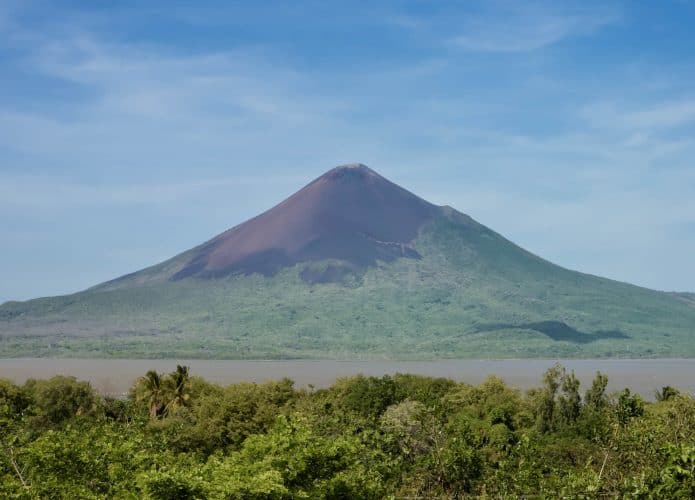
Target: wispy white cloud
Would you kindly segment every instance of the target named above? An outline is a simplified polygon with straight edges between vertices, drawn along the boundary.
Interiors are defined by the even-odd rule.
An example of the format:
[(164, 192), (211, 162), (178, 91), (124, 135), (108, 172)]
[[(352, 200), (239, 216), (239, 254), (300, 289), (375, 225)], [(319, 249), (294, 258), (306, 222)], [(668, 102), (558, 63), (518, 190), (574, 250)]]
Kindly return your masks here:
[(129, 185), (101, 185), (72, 182), (46, 176), (22, 176), (0, 175), (0, 207), (11, 208), (55, 209), (69, 207), (123, 205), (163, 205), (177, 203), (187, 200), (209, 196), (211, 192), (233, 188), (242, 189), (246, 186), (253, 186), (274, 184), (295, 186), (307, 179), (303, 176), (286, 176), (278, 175), (270, 178), (261, 176), (237, 176), (225, 178), (193, 179), (172, 183)]
[[(97, 104), (107, 111), (146, 115), (169, 116), (183, 113), (190, 118), (192, 112), (202, 112), (207, 115), (224, 112), (229, 116), (247, 111), (255, 114), (299, 120), (316, 106), (308, 106), (310, 99), (305, 97), (300, 104), (295, 102), (293, 90), (303, 83), (301, 74), (285, 66), (271, 64), (259, 48), (242, 48), (234, 50), (188, 55), (171, 54), (155, 46), (107, 43), (99, 41), (89, 34), (77, 33), (66, 39), (49, 39), (35, 49), (33, 60), (37, 68), (47, 75), (85, 86), (96, 92)], [(325, 108), (330, 102), (319, 103)]]
[(695, 123), (695, 99), (686, 99), (649, 104), (620, 103), (616, 102), (602, 102), (589, 104), (582, 110), (580, 116), (593, 126), (600, 128), (614, 130), (630, 130), (655, 131)]
[(344, 142), (340, 115), (352, 109), (345, 99), (310, 90), (313, 84), (310, 76), (276, 61), (261, 47), (249, 47), (191, 55), (174, 53), (159, 46), (105, 42), (92, 34), (77, 30), (68, 35), (32, 37), (26, 63), (45, 77), (59, 80), (75, 87), (77, 96), (73, 103), (20, 110), (15, 107), (4, 109), (0, 101), (0, 146), (42, 162), (44, 170), (81, 168), (120, 171), (129, 176), (137, 176), (138, 168), (150, 170), (191, 170), (211, 167), (218, 172), (240, 160), (250, 169), (279, 163), (278, 159), (286, 156), (289, 165), (307, 168), (342, 156), (351, 161), (365, 160), (352, 157), (335, 144)]
[(453, 37), (450, 41), (453, 45), (467, 50), (489, 52), (522, 52), (536, 50), (556, 43), (568, 37), (587, 35), (615, 22), (619, 19), (618, 13), (612, 8), (588, 6), (583, 7), (563, 8), (561, 3), (555, 2), (540, 3), (536, 2), (492, 2), (484, 4), (482, 12), (472, 14), (463, 20), (460, 34)]

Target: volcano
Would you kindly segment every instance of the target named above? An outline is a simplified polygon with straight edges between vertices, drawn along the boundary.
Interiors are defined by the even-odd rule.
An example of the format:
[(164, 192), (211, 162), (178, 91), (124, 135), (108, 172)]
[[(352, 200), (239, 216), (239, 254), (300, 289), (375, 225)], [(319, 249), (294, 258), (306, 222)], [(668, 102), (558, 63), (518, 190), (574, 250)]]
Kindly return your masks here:
[(269, 277), (282, 268), (305, 262), (333, 259), (341, 261), (349, 269), (358, 269), (375, 264), (379, 261), (390, 262), (399, 257), (419, 258), (417, 251), (409, 245), (417, 236), (420, 228), (439, 213), (438, 208), (384, 178), (363, 164), (351, 164), (334, 168), (270, 210), (219, 235), (197, 249), (183, 268), (171, 277), (175, 280), (191, 277), (219, 277), (234, 274), (261, 274)]
[(70, 295), (0, 305), (0, 356), (43, 356), (237, 358), (347, 358), (410, 359), (484, 357), (695, 357), (695, 303), (688, 294), (663, 293), (566, 269), (526, 251), (489, 228), (451, 207), (433, 205), (359, 163), (333, 168), (269, 210), (159, 264)]

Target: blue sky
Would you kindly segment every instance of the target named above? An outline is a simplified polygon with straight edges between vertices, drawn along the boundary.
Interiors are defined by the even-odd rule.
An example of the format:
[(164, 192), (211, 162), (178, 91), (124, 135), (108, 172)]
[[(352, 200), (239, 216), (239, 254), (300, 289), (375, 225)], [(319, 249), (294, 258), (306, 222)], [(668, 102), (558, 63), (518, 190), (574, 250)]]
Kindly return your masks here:
[(658, 289), (695, 291), (695, 7), (692, 1), (557, 2), (472, 1), (372, 2), (288, 1), (279, 2), (69, 1), (2, 0), (0, 10), (0, 301), (73, 292), (168, 258), (268, 208), (332, 166), (359, 161), (432, 202), (454, 206), (530, 250), (566, 267)]

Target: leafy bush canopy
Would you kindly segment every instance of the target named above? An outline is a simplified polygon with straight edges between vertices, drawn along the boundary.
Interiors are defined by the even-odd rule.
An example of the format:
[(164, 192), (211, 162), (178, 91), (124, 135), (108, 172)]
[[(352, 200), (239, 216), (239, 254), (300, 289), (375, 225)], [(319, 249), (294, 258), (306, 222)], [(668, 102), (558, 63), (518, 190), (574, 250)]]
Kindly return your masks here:
[(522, 394), (495, 376), (476, 386), (444, 379), (402, 374), (379, 377), (357, 376), (341, 379), (325, 390), (296, 390), (288, 379), (259, 384), (243, 383), (221, 387), (194, 376), (182, 365), (166, 375), (150, 371), (135, 383), (125, 401), (102, 398), (88, 384), (69, 377), (27, 381), (23, 386), (0, 379), (0, 498), (281, 499), (285, 498), (484, 497), (624, 497), (695, 498), (695, 399), (671, 386), (660, 389), (654, 402), (647, 402), (627, 389), (614, 394), (606, 393), (607, 378), (599, 373), (584, 394), (575, 375), (557, 364), (545, 373), (539, 387)]

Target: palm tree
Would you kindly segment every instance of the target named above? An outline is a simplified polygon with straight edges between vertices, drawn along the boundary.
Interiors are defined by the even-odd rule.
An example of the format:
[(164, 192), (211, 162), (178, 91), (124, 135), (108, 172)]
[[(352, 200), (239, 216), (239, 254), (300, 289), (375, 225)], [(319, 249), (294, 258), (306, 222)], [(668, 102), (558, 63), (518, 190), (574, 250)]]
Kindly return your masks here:
[(187, 366), (177, 365), (177, 369), (168, 376), (168, 380), (170, 388), (169, 400), (164, 410), (165, 414), (171, 411), (184, 406), (187, 406), (190, 398), (189, 388), (190, 390), (190, 381), (189, 369)]
[(160, 375), (155, 370), (149, 370), (144, 377), (140, 378), (139, 385), (142, 387), (143, 391), (139, 398), (141, 400), (147, 400), (148, 404), (150, 418), (155, 418), (161, 414), (165, 406), (164, 401), (164, 389)]

